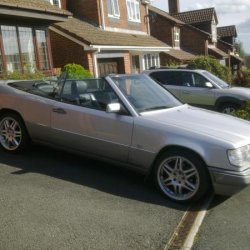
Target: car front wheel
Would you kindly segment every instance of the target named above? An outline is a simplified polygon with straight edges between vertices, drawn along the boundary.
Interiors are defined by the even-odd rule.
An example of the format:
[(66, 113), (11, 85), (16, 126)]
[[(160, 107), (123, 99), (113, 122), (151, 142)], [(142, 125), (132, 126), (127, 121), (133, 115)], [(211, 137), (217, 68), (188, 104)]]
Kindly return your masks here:
[(8, 113), (1, 116), (0, 121), (0, 143), (3, 148), (7, 151), (12, 152), (18, 152), (24, 150), (28, 145), (29, 140), (27, 132), (24, 124), (21, 118), (16, 114), (12, 113)]
[(226, 103), (221, 105), (219, 110), (220, 112), (225, 114), (234, 115), (236, 111), (239, 107), (237, 104), (231, 103)]
[(161, 192), (165, 196), (170, 199), (181, 203), (185, 203), (195, 201), (203, 197), (208, 190), (210, 186), (210, 180), (207, 172), (206, 167), (202, 160), (194, 154), (188, 151), (180, 149), (181, 150), (172, 150), (165, 153), (160, 156), (156, 162), (154, 170), (154, 180), (157, 187)]

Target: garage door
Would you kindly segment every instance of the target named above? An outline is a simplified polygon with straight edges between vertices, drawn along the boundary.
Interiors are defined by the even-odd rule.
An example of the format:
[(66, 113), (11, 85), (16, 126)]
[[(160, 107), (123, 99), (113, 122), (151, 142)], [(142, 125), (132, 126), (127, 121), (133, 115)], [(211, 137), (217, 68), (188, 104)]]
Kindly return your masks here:
[(114, 61), (105, 61), (101, 60), (97, 62), (99, 63), (98, 64), (99, 76), (104, 76), (110, 74), (114, 74), (118, 73), (118, 62)]

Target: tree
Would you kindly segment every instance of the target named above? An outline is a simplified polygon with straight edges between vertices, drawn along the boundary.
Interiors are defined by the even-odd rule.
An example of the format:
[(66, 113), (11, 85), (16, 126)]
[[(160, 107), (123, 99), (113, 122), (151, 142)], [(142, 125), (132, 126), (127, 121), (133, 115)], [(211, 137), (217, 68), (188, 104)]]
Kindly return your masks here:
[(91, 78), (93, 77), (90, 72), (90, 71), (87, 70), (82, 66), (81, 65), (72, 63), (73, 64), (68, 64), (63, 67), (62, 72), (67, 72), (68, 74), (68, 78), (76, 79)]
[(225, 81), (230, 83), (231, 81), (231, 72), (229, 68), (219, 63), (219, 61), (215, 58), (211, 56), (199, 56), (189, 63), (187, 67), (191, 69), (203, 69), (208, 71), (212, 73)]

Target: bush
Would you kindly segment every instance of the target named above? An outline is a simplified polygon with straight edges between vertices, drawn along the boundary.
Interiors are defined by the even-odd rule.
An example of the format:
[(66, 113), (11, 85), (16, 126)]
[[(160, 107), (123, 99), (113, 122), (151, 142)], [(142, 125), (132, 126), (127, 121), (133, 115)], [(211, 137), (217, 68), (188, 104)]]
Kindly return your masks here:
[(9, 73), (11, 72), (1, 75), (0, 78), (2, 80), (31, 80), (35, 79), (39, 80), (44, 78), (45, 77), (43, 73), (39, 71), (37, 71), (33, 73), (25, 73), (15, 72)]
[(74, 64), (68, 64), (63, 67), (62, 72), (67, 72), (68, 74), (68, 78), (77, 79), (91, 78), (93, 77), (90, 72), (80, 65), (78, 64)]
[(203, 69), (208, 71), (212, 73), (225, 81), (229, 83), (231, 83), (232, 78), (230, 69), (227, 67), (219, 63), (219, 62), (216, 58), (209, 56), (199, 56), (188, 64), (187, 68), (194, 69)]
[(240, 118), (250, 121), (250, 101), (247, 101), (243, 108), (240, 109), (235, 112), (235, 116), (239, 118)]
[(250, 74), (249, 70), (241, 69), (239, 70), (238, 70), (236, 75), (233, 81), (234, 84), (240, 86), (246, 87), (250, 87)]

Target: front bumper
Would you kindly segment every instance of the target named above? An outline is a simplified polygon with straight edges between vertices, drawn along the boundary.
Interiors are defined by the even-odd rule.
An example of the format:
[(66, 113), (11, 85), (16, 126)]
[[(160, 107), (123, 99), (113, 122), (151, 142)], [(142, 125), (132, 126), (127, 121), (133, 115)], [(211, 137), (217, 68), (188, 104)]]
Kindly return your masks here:
[(224, 195), (232, 195), (239, 192), (240, 191), (250, 184), (250, 169), (240, 172), (223, 170), (216, 168), (209, 167), (209, 170), (211, 177), (212, 182), (214, 189), (215, 194)]

